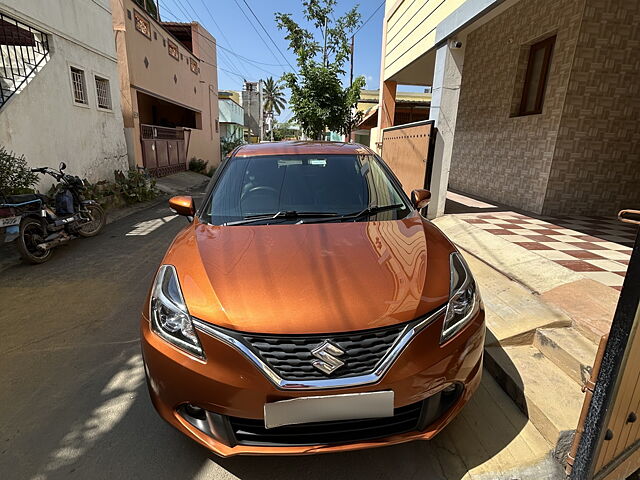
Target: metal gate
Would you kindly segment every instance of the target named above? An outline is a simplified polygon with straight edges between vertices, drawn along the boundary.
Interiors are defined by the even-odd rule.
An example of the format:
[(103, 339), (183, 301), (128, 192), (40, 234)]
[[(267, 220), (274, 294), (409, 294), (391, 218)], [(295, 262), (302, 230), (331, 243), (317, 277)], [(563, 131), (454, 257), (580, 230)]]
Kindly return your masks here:
[[(585, 387), (587, 394), (572, 450), (569, 454), (567, 472), (572, 480), (588, 479), (605, 480), (624, 479), (640, 468), (640, 389), (640, 235), (638, 233), (609, 335), (602, 343), (597, 356), (592, 379)], [(640, 211), (627, 210), (620, 213), (620, 218), (631, 223), (640, 223)]]
[(158, 177), (167, 175), (186, 170), (187, 166), (186, 163), (189, 140), (191, 131), (189, 129), (164, 127), (141, 124), (141, 137), (143, 157), (143, 165), (151, 175)]
[(429, 120), (391, 127), (383, 130), (382, 135), (382, 157), (393, 171), (403, 186), (404, 190), (409, 195), (412, 189), (430, 188), (431, 173), (433, 161), (433, 149), (435, 137), (434, 120)]

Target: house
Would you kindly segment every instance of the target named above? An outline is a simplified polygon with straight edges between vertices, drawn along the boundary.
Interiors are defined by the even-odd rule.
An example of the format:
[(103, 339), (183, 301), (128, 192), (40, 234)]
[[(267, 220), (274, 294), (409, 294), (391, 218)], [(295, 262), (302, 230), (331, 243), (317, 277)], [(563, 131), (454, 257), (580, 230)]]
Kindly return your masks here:
[(394, 126), (398, 85), (432, 86), (433, 96), (430, 117), (438, 131), (429, 181), (433, 196), (428, 215), (432, 217), (443, 214), (446, 191), (450, 188), (529, 212), (548, 215), (595, 215), (614, 216), (620, 209), (640, 207), (640, 66), (637, 48), (640, 43), (640, 30), (635, 26), (640, 15), (640, 3), (621, 0), (444, 0), (440, 2), (414, 2), (407, 0), (387, 0), (384, 19), (378, 125), (372, 132), (371, 144), (384, 150), (384, 130)]
[[(395, 98), (396, 102), (396, 106), (394, 114), (394, 125), (409, 123), (425, 120), (429, 118), (429, 112), (431, 101), (431, 94), (426, 91), (424, 92), (397, 92)], [(363, 119), (357, 127), (352, 133), (352, 137), (355, 142), (367, 145), (370, 145), (370, 130), (377, 127), (378, 121), (378, 112), (379, 90), (361, 90), (359, 99), (356, 108), (363, 113)]]
[(220, 138), (232, 141), (242, 140), (244, 136), (244, 109), (236, 99), (239, 99), (238, 92), (224, 91), (219, 91), (218, 95), (220, 130)]
[[(113, 178), (114, 170), (127, 170), (128, 164), (118, 90), (118, 71), (111, 24), (111, 12), (108, 0), (53, 2), (46, 0), (0, 0), (0, 144), (8, 150), (24, 156), (32, 167), (49, 166), (56, 168), (62, 160), (68, 165), (67, 172), (94, 181)], [(46, 190), (52, 182), (51, 178), (41, 176), (40, 190)]]
[(188, 160), (194, 157), (204, 160), (213, 167), (220, 162), (220, 136), (218, 115), (216, 41), (199, 23), (161, 22), (153, 2), (126, 0), (112, 0), (113, 26), (120, 77), (121, 103), (129, 160), (132, 167), (144, 167), (157, 177), (187, 169)]

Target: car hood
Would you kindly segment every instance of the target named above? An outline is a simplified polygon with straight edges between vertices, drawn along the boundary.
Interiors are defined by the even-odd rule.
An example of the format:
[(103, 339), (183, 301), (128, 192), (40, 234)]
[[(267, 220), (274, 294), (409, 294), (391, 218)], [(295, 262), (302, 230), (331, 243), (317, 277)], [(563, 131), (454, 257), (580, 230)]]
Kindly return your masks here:
[(362, 330), (406, 322), (428, 313), (447, 301), (449, 292), (449, 254), (455, 249), (438, 229), (416, 214), (405, 219), (367, 222), (231, 226), (221, 227), (195, 222), (179, 234), (166, 255), (164, 263), (175, 265), (190, 315), (219, 326), (245, 332), (283, 334), (307, 334)]

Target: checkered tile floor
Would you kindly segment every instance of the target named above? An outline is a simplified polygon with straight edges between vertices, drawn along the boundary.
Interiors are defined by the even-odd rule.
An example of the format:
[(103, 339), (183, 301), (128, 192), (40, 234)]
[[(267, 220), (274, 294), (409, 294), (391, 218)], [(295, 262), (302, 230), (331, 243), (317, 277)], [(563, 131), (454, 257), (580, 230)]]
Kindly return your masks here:
[(461, 218), (479, 228), (508, 240), (577, 272), (584, 276), (619, 290), (622, 285), (628, 264), (637, 229), (634, 225), (626, 224), (608, 217), (542, 217), (534, 218), (512, 212), (493, 212), (489, 213), (459, 214)]

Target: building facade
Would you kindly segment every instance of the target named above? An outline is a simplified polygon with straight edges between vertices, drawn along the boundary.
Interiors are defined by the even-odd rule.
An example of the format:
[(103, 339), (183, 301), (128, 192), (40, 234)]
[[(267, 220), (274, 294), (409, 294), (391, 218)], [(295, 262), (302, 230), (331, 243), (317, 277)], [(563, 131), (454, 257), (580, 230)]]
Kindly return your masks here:
[(242, 140), (244, 137), (244, 110), (240, 104), (234, 99), (236, 92), (218, 91), (219, 110), (220, 130), (220, 138), (232, 141)]
[[(128, 166), (118, 87), (119, 79), (113, 37), (110, 6), (108, 0), (61, 2), (51, 2), (47, 0), (1, 0), (0, 5), (0, 89), (0, 144), (8, 150), (25, 156), (30, 166), (51, 166), (56, 168), (62, 160), (68, 165), (67, 172), (94, 181), (113, 178), (114, 170), (126, 170)], [(53, 180), (43, 176), (39, 189), (46, 190)]]
[(529, 212), (552, 215), (595, 215), (614, 216), (620, 209), (640, 207), (640, 83), (639, 30), (633, 26), (640, 17), (640, 3), (621, 0), (541, 0), (535, 3), (524, 0), (447, 0), (439, 7), (422, 2), (388, 1), (385, 15), (379, 128), (392, 126), (396, 84), (432, 85), (433, 103), (430, 115), (438, 129), (432, 184), (436, 194), (430, 213), (431, 217), (443, 213), (445, 191), (450, 188)]
[(126, 0), (112, 0), (113, 24), (120, 75), (121, 105), (130, 163), (135, 167), (145, 167), (156, 175), (164, 175), (185, 169), (190, 158), (200, 158), (213, 167), (220, 162), (220, 138), (218, 118), (216, 40), (198, 23), (161, 22), (154, 11), (147, 11), (140, 5), (149, 3)]

